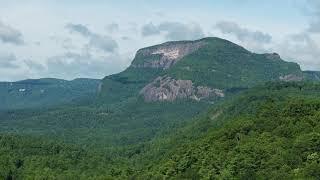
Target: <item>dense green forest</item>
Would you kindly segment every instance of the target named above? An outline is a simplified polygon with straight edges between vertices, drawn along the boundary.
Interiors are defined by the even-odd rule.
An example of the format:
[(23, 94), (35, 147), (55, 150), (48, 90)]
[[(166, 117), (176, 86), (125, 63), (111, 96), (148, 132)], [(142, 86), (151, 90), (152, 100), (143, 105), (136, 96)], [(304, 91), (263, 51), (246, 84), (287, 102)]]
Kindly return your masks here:
[(61, 139), (65, 142), (78, 144), (87, 146), (100, 147), (129, 145), (144, 142), (150, 140), (155, 137), (168, 133), (179, 127), (181, 127), (191, 120), (192, 117), (208, 109), (208, 104), (189, 101), (180, 101), (169, 103), (165, 103), (156, 102), (151, 104), (147, 103), (140, 99), (132, 99), (124, 103), (115, 104), (106, 106), (96, 107), (95, 105), (89, 106), (62, 106), (58, 108), (50, 109), (42, 109), (11, 111), (0, 112), (1, 121), (0, 122), (0, 131), (3, 132), (39, 136), (44, 136), (51, 138)]
[(128, 178), (137, 179), (160, 179), (164, 178), (185, 179), (320, 179), (320, 125), (319, 121), (320, 97), (320, 84), (299, 82), (301, 83), (271, 83), (248, 90), (223, 102), (217, 104), (210, 109), (208, 113), (200, 114), (184, 126), (174, 131), (136, 145), (126, 145), (102, 148), (92, 148), (40, 137), (15, 135), (14, 133), (2, 133), (0, 140), (1, 163), (0, 177), (6, 179), (124, 179)]
[(293, 84), (282, 83), (280, 84), (271, 84), (267, 86), (248, 91), (224, 108), (212, 110), (207, 117), (198, 121), (207, 121), (208, 123), (212, 120), (221, 121), (214, 125), (202, 136), (194, 140), (184, 143), (168, 154), (163, 159), (150, 169), (151, 172), (149, 177), (158, 177), (165, 178), (192, 179), (295, 179), (319, 179), (320, 175), (319, 171), (320, 167), (320, 135), (319, 112), (320, 105), (319, 92), (320, 85), (310, 84)]

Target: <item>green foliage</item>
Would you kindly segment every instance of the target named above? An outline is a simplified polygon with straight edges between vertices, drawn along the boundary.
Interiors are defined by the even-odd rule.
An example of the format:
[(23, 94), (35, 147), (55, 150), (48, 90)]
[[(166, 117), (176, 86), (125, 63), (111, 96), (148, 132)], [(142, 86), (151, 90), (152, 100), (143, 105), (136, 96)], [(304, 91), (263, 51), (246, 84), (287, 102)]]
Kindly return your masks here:
[[(208, 113), (196, 115), (194, 107), (199, 104), (194, 105), (190, 102), (184, 101), (173, 103), (164, 103), (145, 104), (137, 100), (123, 107), (119, 106), (114, 107), (109, 106), (108, 110), (91, 107), (83, 107), (45, 112), (38, 116), (38, 112), (9, 112), (1, 117), (11, 118), (6, 125), (2, 123), (1, 128), (7, 127), (6, 131), (12, 133), (0, 135), (0, 178), (29, 179), (179, 179), (319, 179), (320, 157), (320, 97), (320, 84), (302, 83), (272, 83), (248, 90), (239, 96), (231, 97), (224, 102), (218, 103), (210, 109)], [(64, 133), (65, 139), (57, 134), (52, 134), (49, 141), (50, 131)], [(73, 144), (81, 138), (88, 137), (79, 145)], [(31, 136), (18, 136), (16, 132), (33, 135)], [(91, 141), (103, 146), (97, 146), (89, 145)], [(67, 144), (53, 137), (63, 140), (71, 140)], [(145, 130), (158, 134), (141, 133)], [(173, 112), (185, 112), (179, 116)], [(117, 113), (124, 115), (116, 118)], [(15, 131), (8, 131), (15, 126)], [(111, 136), (113, 140), (105, 138)], [(111, 126), (113, 131), (108, 130)], [(72, 133), (67, 136), (66, 132)]]
[(135, 98), (139, 96), (139, 91), (147, 84), (158, 76), (161, 72), (161, 70), (146, 68), (136, 68), (130, 67), (122, 72), (118, 74), (113, 75), (105, 77), (103, 80), (102, 88), (99, 94), (99, 102), (102, 104), (109, 104), (113, 103), (122, 102), (126, 103), (128, 98)]
[(125, 164), (122, 159), (118, 157), (116, 153), (93, 151), (89, 151), (77, 146), (64, 144), (58, 141), (46, 140), (37, 138), (8, 135), (0, 135), (0, 179), (112, 179), (116, 178), (120, 179), (128, 177), (132, 171), (130, 167)]
[[(319, 172), (320, 163), (319, 159), (320, 147), (320, 133), (319, 112), (320, 104), (319, 93), (314, 91), (320, 86), (315, 84), (283, 83), (281, 84), (270, 84), (266, 87), (257, 88), (244, 93), (244, 95), (233, 100), (231, 104), (225, 104), (223, 111), (229, 113), (219, 118), (226, 122), (219, 126), (212, 127), (206, 133), (194, 140), (187, 141), (173, 150), (161, 160), (153, 165), (151, 174), (156, 174), (161, 177), (168, 178), (181, 178), (190, 179), (197, 177), (204, 179), (320, 179)], [(216, 113), (216, 108), (205, 118), (209, 119), (212, 115)], [(206, 122), (206, 119), (200, 119), (199, 122)]]
[(203, 40), (207, 45), (203, 47), (179, 61), (175, 66), (169, 69), (167, 73), (168, 75), (177, 79), (188, 79), (199, 85), (204, 85), (217, 88), (224, 89), (239, 87), (251, 87), (269, 81), (278, 81), (280, 76), (291, 74), (302, 76), (302, 73), (298, 64), (284, 61), (281, 59), (270, 59), (268, 54), (254, 54), (237, 45), (222, 39), (216, 38), (207, 38)]
[(121, 103), (105, 106), (67, 106), (56, 109), (27, 111), (25, 110), (15, 111), (11, 111), (0, 113), (0, 132), (6, 132), (32, 135), (45, 136), (61, 139), (67, 142), (103, 147), (107, 145), (112, 146), (121, 146), (145, 142), (157, 136), (160, 136), (182, 126), (190, 120), (190, 118), (207, 109), (210, 104), (204, 103), (200, 103), (193, 101), (178, 101), (173, 103), (169, 102), (165, 103), (146, 103), (140, 99), (131, 99)]

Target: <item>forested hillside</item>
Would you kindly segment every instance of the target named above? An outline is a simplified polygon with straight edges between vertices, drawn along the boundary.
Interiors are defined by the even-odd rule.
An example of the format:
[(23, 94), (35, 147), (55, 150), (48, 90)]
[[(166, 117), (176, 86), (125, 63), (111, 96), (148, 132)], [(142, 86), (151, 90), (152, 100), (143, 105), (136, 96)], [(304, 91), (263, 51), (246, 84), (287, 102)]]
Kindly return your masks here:
[(142, 100), (133, 99), (125, 103), (115, 104), (111, 106), (103, 106), (99, 107), (93, 106), (62, 106), (58, 108), (50, 109), (28, 110), (10, 111), (0, 112), (1, 121), (0, 122), (0, 132), (14, 133), (37, 136), (43, 136), (77, 144), (81, 144), (86, 146), (101, 147), (119, 146), (128, 145), (145, 142), (150, 140), (155, 137), (168, 133), (190, 121), (190, 117), (193, 117), (202, 112), (204, 112), (210, 107), (208, 103), (188, 101), (179, 101), (172, 103), (146, 103)]
[(174, 132), (137, 146), (128, 146), (121, 150), (112, 149), (101, 151), (40, 139), (8, 135), (1, 135), (1, 161), (3, 166), (1, 172), (1, 177), (34, 178), (65, 178), (69, 179), (86, 178), (100, 179), (107, 178), (160, 179), (164, 178), (185, 179), (265, 179), (319, 179), (320, 157), (320, 131), (319, 114), (320, 102), (319, 95), (320, 85), (311, 83), (272, 83), (249, 90), (240, 95), (212, 108), (208, 113), (199, 116), (182, 128)]
[[(187, 140), (168, 154), (149, 169), (146, 174), (150, 175), (149, 177), (186, 179), (294, 179), (319, 179), (320, 175), (319, 171), (320, 165), (320, 133), (319, 110), (320, 106), (319, 91), (319, 84), (276, 83), (250, 90), (239, 97), (230, 104), (224, 107), (212, 110), (205, 118), (199, 120), (196, 126), (190, 127), (193, 131), (185, 131), (190, 133), (197, 129), (203, 128), (206, 132), (201, 136), (193, 140)], [(203, 124), (212, 126), (204, 126)]]

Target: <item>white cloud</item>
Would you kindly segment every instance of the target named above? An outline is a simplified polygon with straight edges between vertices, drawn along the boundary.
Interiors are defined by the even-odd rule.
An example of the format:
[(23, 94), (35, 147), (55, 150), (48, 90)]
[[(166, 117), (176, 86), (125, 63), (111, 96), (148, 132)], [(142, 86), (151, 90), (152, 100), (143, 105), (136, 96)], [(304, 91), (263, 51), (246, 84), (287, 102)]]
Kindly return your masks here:
[(115, 32), (119, 31), (119, 25), (116, 23), (110, 23), (112, 24), (108, 24), (106, 27), (107, 32), (111, 33), (115, 33)]
[(24, 43), (22, 35), (20, 31), (10, 26), (5, 24), (0, 21), (0, 41), (4, 43), (9, 43), (17, 45), (22, 45)]
[(48, 74), (54, 77), (72, 79), (76, 77), (86, 77), (103, 78), (105, 73), (105, 72), (114, 73), (118, 72), (123, 68), (121, 63), (114, 63), (114, 61), (121, 61), (122, 57), (116, 54), (111, 55), (107, 56), (98, 57), (93, 55), (89, 53), (69, 53), (71, 52), (60, 55), (54, 56), (48, 59), (47, 69), (48, 68), (47, 74)]
[(158, 25), (154, 25), (153, 23), (145, 24), (142, 28), (142, 34), (143, 36), (147, 36), (160, 35), (158, 34), (164, 33), (167, 40), (194, 40), (199, 39), (205, 37), (205, 35), (202, 29), (199, 24), (194, 23), (190, 23), (186, 24), (178, 22), (163, 22)]
[(270, 43), (272, 40), (272, 36), (269, 34), (259, 31), (253, 31), (246, 28), (242, 27), (238, 24), (233, 22), (227, 21), (221, 21), (217, 23), (215, 23), (217, 24), (213, 27), (221, 31), (222, 33), (236, 36), (238, 40), (243, 41), (241, 42), (252, 41), (262, 43)]
[(158, 27), (152, 23), (150, 21), (150, 23), (143, 25), (143, 26), (141, 30), (142, 36), (146, 36), (159, 35), (161, 33)]
[(87, 47), (92, 48), (96, 48), (106, 52), (114, 52), (118, 47), (118, 45), (116, 41), (111, 37), (105, 35), (101, 35), (96, 33), (91, 32), (86, 26), (79, 24), (69, 24), (65, 26), (67, 27), (66, 28), (70, 30), (70, 32), (75, 32), (79, 33), (83, 36), (88, 38), (89, 40), (89, 44), (88, 42)]
[(19, 68), (19, 64), (18, 63), (15, 55), (13, 54), (0, 54), (0, 68), (3, 69), (14, 69)]

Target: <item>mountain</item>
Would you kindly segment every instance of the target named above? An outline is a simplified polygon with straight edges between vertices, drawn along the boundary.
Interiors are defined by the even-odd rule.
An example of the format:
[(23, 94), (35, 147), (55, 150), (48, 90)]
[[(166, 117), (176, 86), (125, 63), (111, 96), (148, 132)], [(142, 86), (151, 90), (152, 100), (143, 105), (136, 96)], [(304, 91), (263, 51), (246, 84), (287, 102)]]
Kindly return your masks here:
[(305, 78), (311, 80), (317, 80), (317, 72), (302, 72), (298, 64), (287, 62), (281, 59), (279, 55), (275, 53), (271, 54), (255, 54), (229, 41), (218, 38), (206, 38), (194, 41), (184, 41), (170, 42), (141, 49), (137, 53), (130, 67), (120, 73), (105, 77), (100, 85), (100, 80), (90, 79), (78, 79), (71, 81), (56, 79), (41, 79), (27, 80), (15, 82), (4, 82), (0, 83), (0, 98), (1, 102), (0, 109), (21, 109), (26, 108), (49, 107), (57, 105), (81, 101), (93, 96), (98, 92), (99, 96), (100, 104), (109, 104), (121, 102), (131, 98), (142, 97), (146, 102), (167, 101), (174, 101), (178, 99), (189, 99), (197, 101), (205, 100), (212, 102), (225, 97), (228, 93), (251, 87), (269, 81), (299, 81)]
[[(5, 119), (0, 122), (2, 132), (18, 132), (33, 135), (43, 135), (57, 138), (61, 138), (65, 141), (95, 146), (111, 145), (116, 146), (131, 145), (149, 141), (156, 137), (169, 133), (191, 121), (193, 117), (206, 111), (209, 107), (233, 96), (243, 90), (268, 81), (300, 81), (304, 77), (299, 65), (282, 60), (278, 54), (255, 54), (229, 41), (217, 38), (207, 38), (195, 41), (186, 41), (170, 42), (142, 49), (138, 51), (130, 67), (121, 73), (105, 77), (99, 90), (98, 98), (88, 104), (75, 104), (71, 106), (60, 106), (55, 109), (43, 110), (35, 110), (31, 113), (25, 111), (3, 112), (1, 116)], [(49, 83), (54, 87), (69, 87), (53, 91), (53, 95), (42, 98), (41, 90), (49, 91), (42, 88), (44, 82), (48, 87), (48, 80), (30, 80), (22, 83), (33, 83), (33, 93), (28, 94), (29, 90), (25, 85), (17, 87), (13, 94), (20, 101), (13, 101), (16, 108), (25, 93), (25, 102), (31, 98), (30, 103), (46, 105), (50, 103), (57, 104), (61, 100), (68, 102), (77, 100), (69, 94), (73, 92), (88, 92), (94, 95), (98, 82), (89, 85), (89, 80), (84, 84), (90, 87), (77, 83), (74, 89), (65, 84), (74, 85), (76, 81), (69, 82), (58, 80), (58, 83)], [(64, 90), (70, 90), (68, 95)], [(24, 92), (19, 92), (20, 88)]]
[(70, 81), (63, 80), (59, 79), (46, 78), (44, 79), (30, 79), (21, 81), (13, 82), (0, 82), (0, 110), (13, 109), (37, 108), (46, 107), (50, 107), (69, 103), (78, 102), (93, 97), (98, 93), (98, 89), (100, 84), (100, 80), (92, 79), (77, 79)]
[(130, 67), (121, 73), (104, 78), (102, 86), (101, 96), (107, 102), (111, 102), (125, 99), (133, 96), (137, 96), (141, 95), (147, 101), (172, 101), (178, 99), (190, 99), (199, 100), (211, 98), (223, 98), (227, 92), (239, 89), (248, 88), (269, 81), (299, 81), (303, 79), (303, 73), (298, 64), (289, 62), (282, 60), (278, 54), (255, 54), (229, 41), (217, 38), (205, 38), (197, 41), (186, 41), (170, 42), (146, 48), (140, 49), (137, 53)]
[[(299, 81), (303, 79), (303, 73), (298, 64), (284, 61), (276, 54), (255, 54), (229, 41), (217, 38), (205, 38), (194, 41), (184, 41), (170, 42), (138, 50), (136, 55), (130, 67), (120, 73), (105, 77), (99, 87), (99, 80), (80, 80), (68, 81), (48, 79), (36, 80), (30, 80), (14, 83), (15, 91), (9, 91), (6, 83), (5, 93), (13, 95), (3, 97), (12, 107), (35, 106), (58, 105), (56, 104), (75, 102), (71, 105), (58, 106), (54, 109), (44, 110), (34, 110), (30, 112), (25, 110), (2, 112), (0, 126), (0, 132), (18, 132), (30, 135), (40, 135), (60, 139), (64, 141), (102, 147), (106, 145), (118, 146), (124, 146), (147, 142), (155, 138), (172, 132), (190, 122), (192, 118), (204, 112), (210, 107), (232, 97), (245, 89), (270, 81)], [(98, 88), (98, 97), (88, 103), (79, 103), (79, 97), (94, 96)], [(50, 93), (47, 97), (41, 92)], [(51, 87), (47, 90), (43, 87)]]

